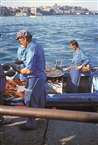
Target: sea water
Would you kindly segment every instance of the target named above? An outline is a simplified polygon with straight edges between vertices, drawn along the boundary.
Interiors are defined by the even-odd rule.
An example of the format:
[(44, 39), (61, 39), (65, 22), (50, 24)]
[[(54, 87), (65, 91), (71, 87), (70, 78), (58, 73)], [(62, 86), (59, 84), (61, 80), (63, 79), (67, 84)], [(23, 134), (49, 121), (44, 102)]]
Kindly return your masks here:
[(98, 66), (98, 15), (60, 15), (56, 16), (48, 16), (28, 17), (30, 16), (24, 17), (17, 17), (13, 16), (5, 17), (0, 17), (0, 35), (1, 33), (0, 40), (0, 63), (13, 63), (17, 58), (17, 51), (20, 44), (19, 43), (16, 39), (16, 33), (21, 30), (24, 29), (30, 31), (33, 36), (33, 37), (37, 42), (41, 44), (45, 51), (46, 65), (49, 66), (55, 66), (55, 63), (57, 59), (58, 61), (58, 65), (63, 64), (61, 65), (66, 66), (70, 65), (72, 58), (73, 52), (69, 45), (69, 42), (74, 39), (78, 41), (80, 48), (82, 48), (90, 59), (90, 65), (93, 66)]

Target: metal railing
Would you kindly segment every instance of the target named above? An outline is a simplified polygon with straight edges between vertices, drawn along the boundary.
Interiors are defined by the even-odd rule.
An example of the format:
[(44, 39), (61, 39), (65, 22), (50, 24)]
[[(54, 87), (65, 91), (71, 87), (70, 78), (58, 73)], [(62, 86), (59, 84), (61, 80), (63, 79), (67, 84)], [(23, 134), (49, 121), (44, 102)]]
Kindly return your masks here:
[(27, 108), (8, 106), (0, 105), (0, 114), (4, 115), (17, 116), (29, 117), (40, 118), (48, 119), (59, 120), (71, 121), (80, 122), (98, 123), (98, 113), (88, 112), (75, 111), (63, 110), (46, 109), (36, 108)]

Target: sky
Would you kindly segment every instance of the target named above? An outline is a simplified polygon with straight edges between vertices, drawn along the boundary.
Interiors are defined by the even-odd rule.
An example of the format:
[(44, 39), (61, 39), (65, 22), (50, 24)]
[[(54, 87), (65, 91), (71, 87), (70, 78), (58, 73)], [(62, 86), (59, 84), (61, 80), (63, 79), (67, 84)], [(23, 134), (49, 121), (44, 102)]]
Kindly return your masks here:
[(31, 7), (46, 6), (52, 6), (56, 3), (59, 5), (63, 5), (63, 6), (67, 5), (70, 6), (78, 6), (89, 9), (89, 10), (93, 10), (97, 11), (96, 10), (98, 11), (98, 0), (0, 0), (1, 4), (1, 5), (6, 6), (24, 6)]

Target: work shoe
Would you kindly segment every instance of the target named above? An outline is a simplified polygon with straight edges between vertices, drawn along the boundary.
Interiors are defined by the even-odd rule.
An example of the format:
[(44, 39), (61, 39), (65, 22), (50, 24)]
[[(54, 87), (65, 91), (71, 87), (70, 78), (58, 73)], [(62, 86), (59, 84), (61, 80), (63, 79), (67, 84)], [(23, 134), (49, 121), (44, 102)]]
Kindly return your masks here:
[(32, 130), (36, 128), (31, 128), (27, 127), (25, 123), (19, 125), (19, 129), (24, 130)]
[(12, 119), (10, 118), (4, 118), (2, 121), (2, 125), (6, 125), (11, 123), (12, 121)]

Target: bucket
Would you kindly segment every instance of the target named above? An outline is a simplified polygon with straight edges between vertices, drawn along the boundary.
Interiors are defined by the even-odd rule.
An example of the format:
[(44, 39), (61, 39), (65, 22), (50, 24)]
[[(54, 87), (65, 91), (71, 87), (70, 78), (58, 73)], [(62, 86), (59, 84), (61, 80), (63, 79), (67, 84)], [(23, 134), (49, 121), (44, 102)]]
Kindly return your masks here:
[(82, 68), (82, 72), (90, 72), (90, 64), (87, 65), (83, 67)]

